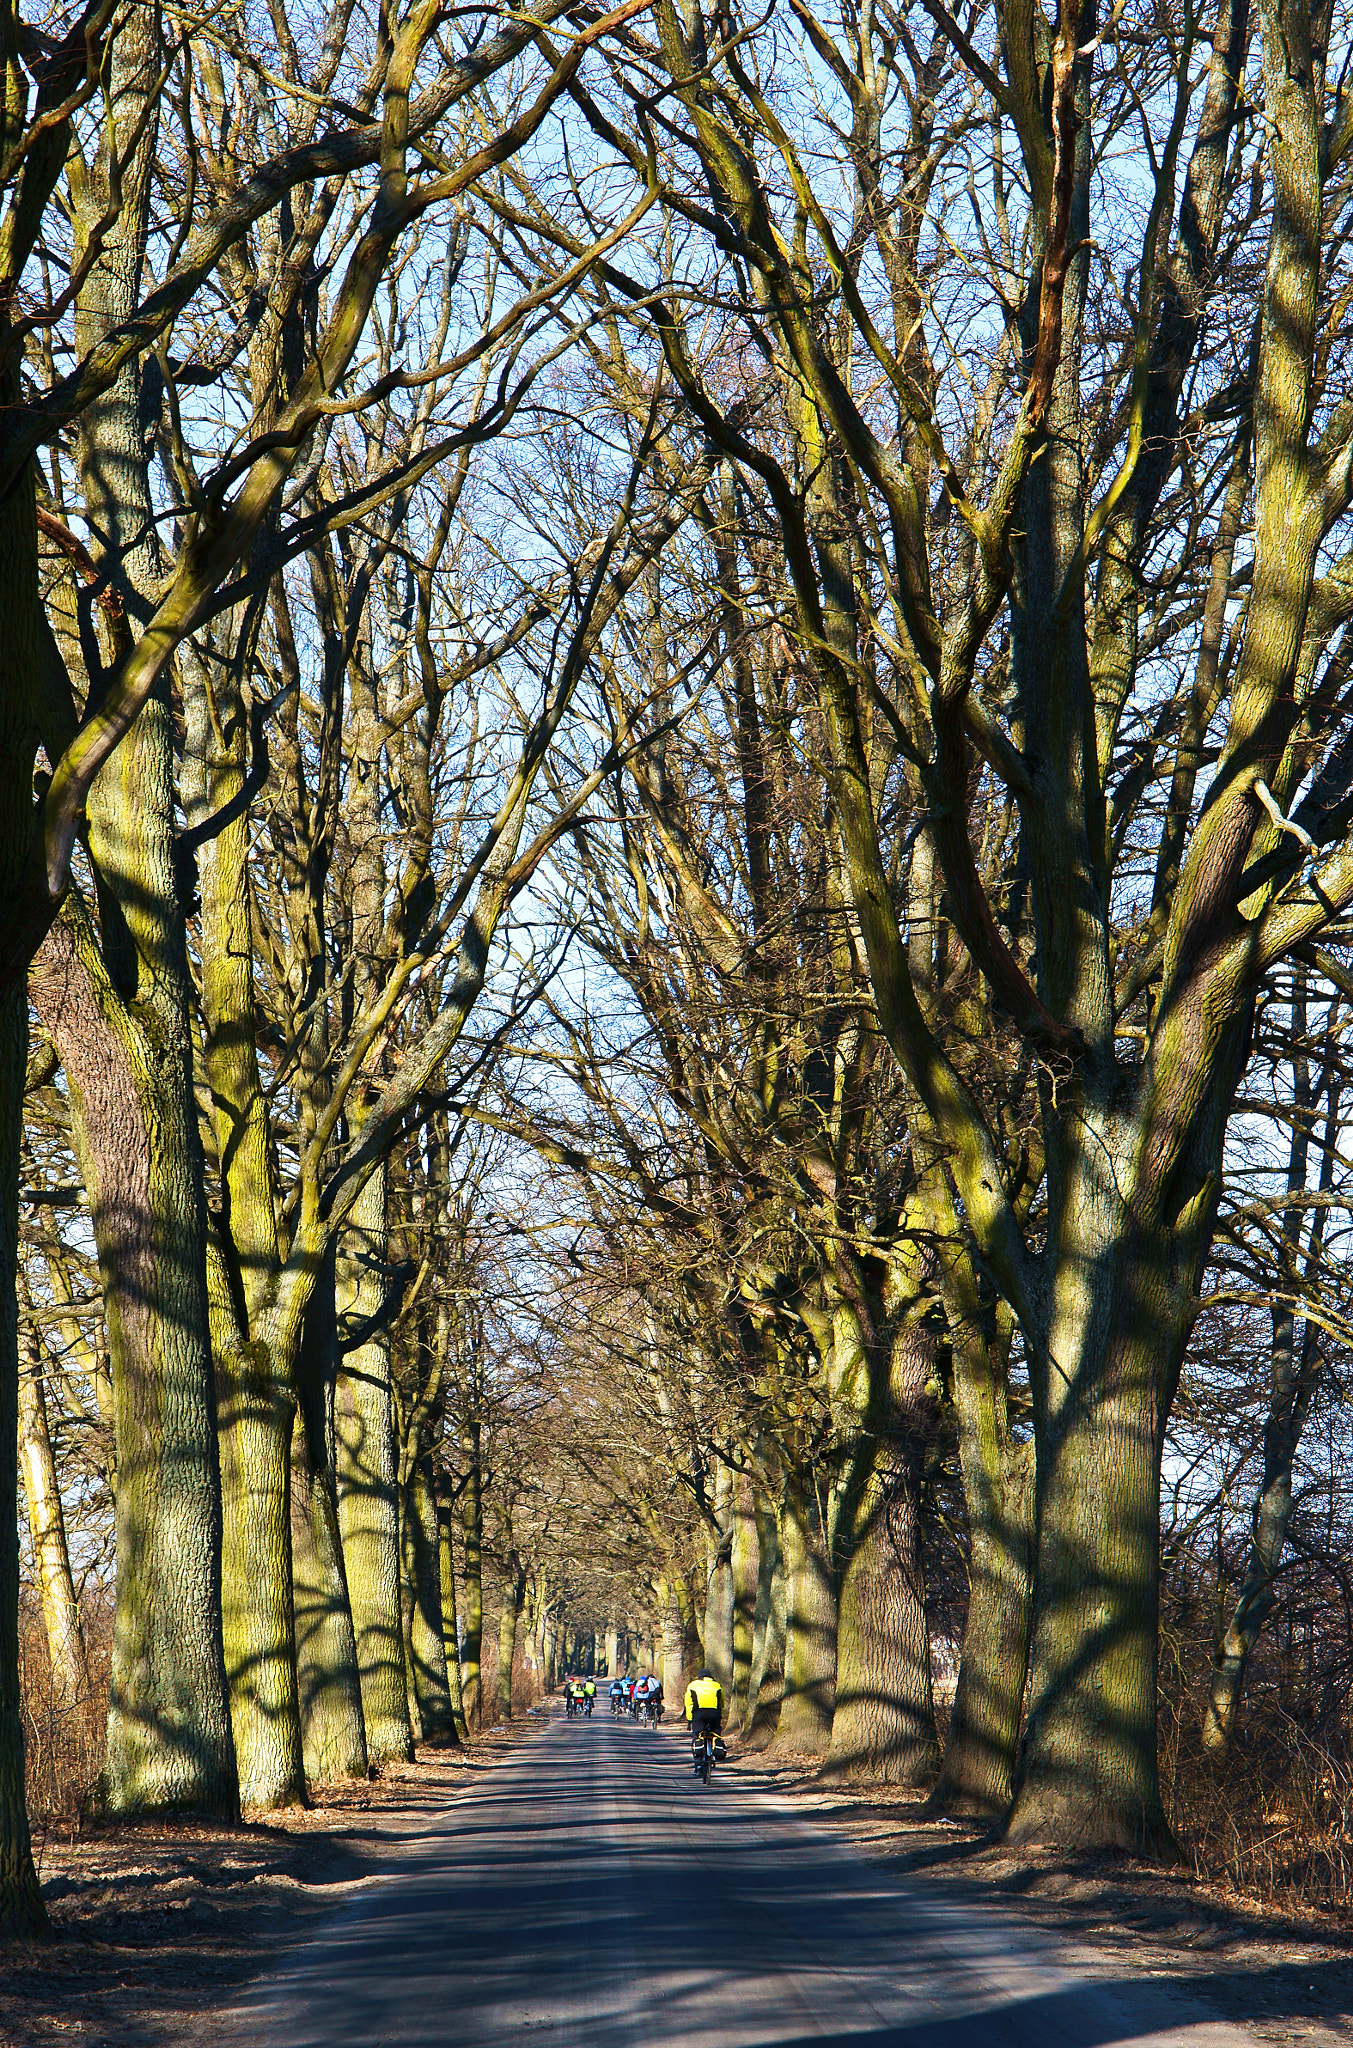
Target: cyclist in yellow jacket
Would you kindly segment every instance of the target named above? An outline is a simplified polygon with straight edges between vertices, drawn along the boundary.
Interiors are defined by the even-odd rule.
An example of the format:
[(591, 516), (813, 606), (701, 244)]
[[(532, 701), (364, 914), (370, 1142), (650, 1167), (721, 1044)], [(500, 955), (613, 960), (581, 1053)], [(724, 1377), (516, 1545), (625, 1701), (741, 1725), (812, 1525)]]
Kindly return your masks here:
[(693, 1738), (702, 1734), (708, 1729), (717, 1735), (721, 1729), (724, 1700), (722, 1689), (704, 1667), (687, 1687), (684, 1700), (684, 1714)]

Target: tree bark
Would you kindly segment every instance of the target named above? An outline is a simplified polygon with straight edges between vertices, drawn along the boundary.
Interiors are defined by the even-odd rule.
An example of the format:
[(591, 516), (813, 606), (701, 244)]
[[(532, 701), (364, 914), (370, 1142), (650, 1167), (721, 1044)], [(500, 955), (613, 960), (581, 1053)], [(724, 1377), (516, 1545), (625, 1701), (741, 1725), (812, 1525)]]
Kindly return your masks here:
[(50, 1438), (43, 1380), (41, 1345), (31, 1332), (24, 1350), (19, 1377), (20, 1444), (29, 1525), (49, 1653), (52, 1705), (66, 1711), (89, 1696), (89, 1677), (70, 1560), (57, 1471)]
[(750, 1720), (749, 1700), (752, 1672), (754, 1636), (757, 1607), (759, 1561), (756, 1522), (752, 1498), (752, 1483), (746, 1471), (736, 1476), (733, 1505), (733, 1533), (731, 1555), (732, 1599), (733, 1603), (730, 1706), (729, 1728), (738, 1731)]
[(408, 1605), (407, 1660), (423, 1741), (444, 1746), (458, 1742), (442, 1627), (441, 1544), (428, 1455), (426, 1451), (412, 1463), (401, 1520)]
[(462, 1684), (468, 1728), (477, 1733), (482, 1722), (482, 1682), (481, 1671), (483, 1616), (482, 1559), (483, 1531), (480, 1430), (477, 1422), (472, 1422), (469, 1431), (469, 1459), (463, 1509), (465, 1614)]
[(836, 1681), (836, 1594), (819, 1504), (813, 1490), (813, 1475), (787, 1463), (780, 1511), (780, 1544), (786, 1587), (786, 1610), (783, 1694), (775, 1740), (776, 1747), (809, 1754), (825, 1754), (830, 1744)]
[[(176, 960), (143, 1024), (114, 991), (81, 905), (71, 901), (51, 929), (33, 965), (32, 991), (62, 1058), (70, 1093), (74, 1142), (89, 1200), (104, 1292), (113, 1380), (117, 1469), (115, 1512), (118, 1569), (107, 1757), (96, 1801), (112, 1815), (194, 1810), (232, 1815), (239, 1810), (221, 1627), (221, 1515), (205, 1260), (205, 1211), (184, 997), (187, 959)], [(149, 744), (140, 720), (109, 766), (123, 773), (119, 802), (105, 790), (103, 816), (112, 837), (133, 808), (160, 816), (156, 845), (167, 861), (172, 809), (163, 708), (153, 703)], [(99, 836), (106, 868), (117, 873), (106, 835)]]
[(367, 1776), (369, 1768), (355, 1636), (347, 1586), (337, 1508), (337, 1455), (334, 1428), (337, 1346), (334, 1264), (332, 1257), (325, 1259), (307, 1314), (296, 1374), (297, 1400), (291, 1447), (291, 1525), (297, 1679), (306, 1779), (312, 1787)]
[(746, 1738), (749, 1747), (762, 1748), (770, 1744), (777, 1733), (782, 1701), (786, 1627), (787, 1589), (779, 1543), (778, 1519), (771, 1500), (758, 1485), (753, 1495), (758, 1542), (758, 1582)]
[(871, 1396), (862, 1431), (852, 1447), (839, 1526), (844, 1563), (838, 1605), (835, 1695), (826, 1770), (839, 1777), (913, 1784), (929, 1782), (939, 1765), (920, 1540), (920, 1478), (926, 1443), (933, 1427), (933, 1401), (927, 1389), (934, 1371), (934, 1337), (927, 1324), (912, 1319), (886, 1345), (868, 1347)]
[[(412, 1758), (413, 1742), (406, 1685), (400, 1599), (400, 1566), (397, 1485), (388, 1334), (382, 1329), (347, 1352), (339, 1368), (335, 1404), (338, 1517), (357, 1652), (369, 1766)], [(386, 1171), (382, 1163), (354, 1203), (335, 1263), (340, 1339), (346, 1324), (359, 1327), (378, 1316), (383, 1303), (386, 1241)]]
[(212, 1330), (217, 1362), (217, 1403), (223, 1518), (221, 1597), (222, 1632), (241, 1805), (248, 1810), (271, 1810), (305, 1798), (305, 1775), (296, 1664), (291, 1547), (290, 1454), (294, 1401), (273, 1370), (272, 1346), (243, 1338), (220, 1245), (214, 1241), (208, 1246), (208, 1282)]
[(468, 1740), (468, 1728), (465, 1714), (461, 1672), (453, 1539), (453, 1512), (449, 1503), (440, 1499), (440, 1486), (436, 1509), (438, 1521), (441, 1565), (441, 1623), (451, 1708), (456, 1735), (461, 1742)]
[(954, 1398), (958, 1416), (960, 1465), (969, 1530), (969, 1601), (957, 1684), (940, 1775), (929, 1807), (955, 1817), (1004, 1818), (1011, 1802), (1028, 1663), (1032, 1586), (1033, 1445), (1013, 1443), (1008, 1435), (1005, 1389), (1009, 1318), (1003, 1344), (994, 1330), (989, 1337), (968, 1262), (952, 1261), (946, 1298), (953, 1355)]
[(513, 1717), (512, 1682), (519, 1623), (525, 1596), (526, 1572), (521, 1560), (514, 1553), (509, 1556), (505, 1579), (499, 1631), (496, 1706), (499, 1721), (510, 1721)]
[(727, 1463), (720, 1459), (716, 1475), (714, 1509), (717, 1526), (706, 1531), (708, 1557), (706, 1603), (703, 1633), (704, 1663), (723, 1689), (726, 1701), (731, 1704), (733, 1693), (733, 1633), (734, 1599), (731, 1556), (734, 1530), (734, 1473)]

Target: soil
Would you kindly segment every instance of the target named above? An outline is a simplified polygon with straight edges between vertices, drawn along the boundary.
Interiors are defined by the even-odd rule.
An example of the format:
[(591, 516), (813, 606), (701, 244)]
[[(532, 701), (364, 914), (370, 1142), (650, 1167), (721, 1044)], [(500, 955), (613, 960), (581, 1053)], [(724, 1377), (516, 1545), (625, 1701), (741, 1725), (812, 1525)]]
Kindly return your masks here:
[(1353, 1928), (1325, 1915), (1288, 1913), (1239, 1896), (1190, 1873), (1172, 1873), (1126, 1856), (1004, 1850), (988, 1826), (924, 1818), (924, 1796), (892, 1787), (827, 1785), (818, 1776), (819, 1758), (733, 1752), (729, 1766), (739, 1777), (812, 1812), (889, 1868), (921, 1878), (944, 1896), (990, 1911), (994, 1897), (1015, 1916), (1061, 1939), (1076, 1964), (1102, 1978), (1106, 1972), (1173, 1978), (1198, 2003), (1248, 2031), (1256, 2041), (1307, 2044), (1307, 2048), (1349, 2048), (1353, 2040)]
[[(388, 1768), (377, 1781), (328, 1790), (312, 1806), (232, 1828), (187, 1824), (54, 1831), (34, 1842), (55, 1933), (50, 1943), (10, 1944), (0, 1966), (0, 2048), (48, 2048), (78, 2040), (92, 2048), (168, 2048), (210, 2038), (212, 2016), (400, 1854), (402, 1841), (533, 1729), (529, 1718), (496, 1729), (464, 1750), (422, 1752), (416, 1764)], [(1119, 1857), (1010, 1855), (984, 1827), (924, 1819), (921, 1798), (892, 1788), (824, 1785), (810, 1757), (741, 1755), (733, 1744), (728, 1770), (844, 1833), (886, 1867), (917, 1876), (947, 1896), (988, 1912), (993, 1904), (1061, 1938), (1084, 1969), (1176, 1978), (1201, 2003), (1248, 2030), (1256, 2041), (1348, 2048), (1353, 2041), (1353, 1929), (1317, 1916), (1282, 1914), (1199, 1879)]]

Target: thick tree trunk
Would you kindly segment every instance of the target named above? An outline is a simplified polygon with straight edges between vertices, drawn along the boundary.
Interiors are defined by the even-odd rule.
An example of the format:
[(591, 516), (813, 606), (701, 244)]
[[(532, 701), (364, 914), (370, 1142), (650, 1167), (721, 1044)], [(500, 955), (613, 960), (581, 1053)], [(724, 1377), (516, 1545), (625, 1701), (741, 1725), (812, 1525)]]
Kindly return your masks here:
[[(73, 903), (51, 929), (33, 967), (33, 991), (59, 1049), (70, 1092), (75, 1145), (89, 1199), (104, 1294), (112, 1368), (118, 1477), (115, 1501), (117, 1577), (107, 1755), (97, 1801), (111, 1815), (136, 1815), (191, 1810), (234, 1815), (239, 1806), (221, 1628), (221, 1512), (205, 1257), (205, 1214), (186, 1015), (153, 1038), (117, 999), (81, 907)], [(119, 822), (135, 807), (173, 817), (163, 707), (152, 702), (110, 764), (125, 776), (117, 797), (105, 791), (100, 844), (113, 874)], [(171, 1015), (185, 976), (167, 970), (159, 994)], [(145, 778), (133, 801), (126, 776)], [(137, 745), (151, 713), (151, 744)]]
[(297, 1676), (306, 1781), (313, 1787), (367, 1776), (369, 1767), (355, 1637), (345, 1579), (333, 1475), (332, 1450), (322, 1442), (327, 1430), (325, 1415), (312, 1416), (305, 1402), (295, 1417), (291, 1459), (291, 1520)]
[(1037, 1441), (1036, 1560), (1029, 1708), (1008, 1838), (1017, 1843), (1041, 1840), (1177, 1856), (1160, 1797), (1157, 1757), (1159, 1478), (1163, 1423), (1185, 1341), (1191, 1290), (1174, 1283), (1177, 1240), (1155, 1239), (1113, 1256), (1087, 1234), (1076, 1276), (1068, 1273), (1063, 1297), (1051, 1319), (1049, 1351), (1059, 1370), (1041, 1375), (1034, 1400)]
[(863, 1433), (853, 1448), (838, 1529), (838, 1546), (844, 1561), (838, 1605), (835, 1697), (826, 1770), (839, 1777), (911, 1784), (929, 1782), (939, 1765), (920, 1540), (920, 1479), (925, 1446), (933, 1424), (933, 1403), (927, 1389), (934, 1367), (934, 1339), (927, 1324), (905, 1323), (883, 1355), (870, 1361), (871, 1396)]
[(1033, 1465), (1031, 1445), (1007, 1448), (993, 1489), (968, 1490), (970, 1541), (970, 1591), (958, 1679), (940, 1775), (931, 1803), (932, 1810), (956, 1817), (1001, 1818), (1010, 1810), (1028, 1660), (1031, 1607)]
[(1007, 1346), (987, 1341), (975, 1288), (969, 1286), (961, 1296), (946, 1297), (953, 1345), (955, 1402), (958, 1413), (960, 1462), (969, 1527), (969, 1599), (958, 1679), (940, 1775), (930, 1809), (957, 1817), (1002, 1818), (1011, 1804), (1028, 1660), (1032, 1589), (1033, 1445), (1011, 1443), (1007, 1429), (1004, 1374)]
[(24, 1348), (19, 1377), (20, 1447), (30, 1532), (49, 1654), (52, 1703), (58, 1711), (69, 1709), (89, 1696), (89, 1677), (69, 1554), (57, 1471), (50, 1438), (43, 1380), (43, 1352), (35, 1336), (30, 1335)]
[(292, 1581), (290, 1470), (294, 1404), (273, 1372), (269, 1347), (245, 1344), (236, 1321), (220, 1249), (209, 1247), (209, 1281), (217, 1362), (217, 1392), (223, 1520), (222, 1581), (222, 1631), (242, 1807), (268, 1811), (305, 1798), (305, 1774), (296, 1662)]
[(780, 1545), (786, 1585), (786, 1622), (783, 1694), (775, 1740), (776, 1747), (809, 1754), (825, 1754), (830, 1742), (836, 1681), (836, 1590), (811, 1475), (790, 1466), (786, 1470), (780, 1513)]
[[(335, 1403), (338, 1520), (356, 1644), (369, 1765), (378, 1768), (389, 1761), (411, 1759), (413, 1742), (406, 1685), (400, 1601), (400, 1566), (397, 1485), (388, 1334), (381, 1330), (345, 1353), (338, 1374)], [(379, 1313), (383, 1302), (386, 1240), (386, 1173), (383, 1165), (374, 1172), (352, 1209), (335, 1264), (340, 1340), (346, 1323), (360, 1328)]]

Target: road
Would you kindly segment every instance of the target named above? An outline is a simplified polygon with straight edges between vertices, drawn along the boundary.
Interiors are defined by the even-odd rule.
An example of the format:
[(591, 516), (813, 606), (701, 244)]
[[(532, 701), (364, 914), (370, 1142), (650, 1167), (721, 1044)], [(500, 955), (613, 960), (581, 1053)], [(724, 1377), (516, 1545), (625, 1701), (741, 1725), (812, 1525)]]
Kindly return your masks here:
[(683, 1741), (598, 1716), (584, 1723), (553, 1722), (454, 1800), (436, 1825), (412, 1841), (398, 1869), (344, 1908), (278, 1973), (259, 1981), (229, 2016), (220, 2042), (285, 2042), (288, 2048), (389, 2048), (408, 2043), (585, 2048), (950, 2048), (1162, 2048), (1239, 2048), (1253, 2037), (1202, 2013), (1166, 1980), (1078, 1976), (1058, 1947), (999, 1906), (979, 1913), (881, 1869), (832, 1832), (739, 1783), (733, 1763), (706, 1789), (692, 1775)]

